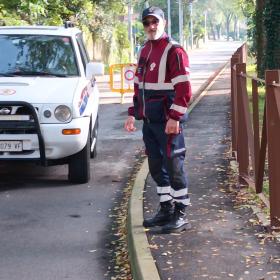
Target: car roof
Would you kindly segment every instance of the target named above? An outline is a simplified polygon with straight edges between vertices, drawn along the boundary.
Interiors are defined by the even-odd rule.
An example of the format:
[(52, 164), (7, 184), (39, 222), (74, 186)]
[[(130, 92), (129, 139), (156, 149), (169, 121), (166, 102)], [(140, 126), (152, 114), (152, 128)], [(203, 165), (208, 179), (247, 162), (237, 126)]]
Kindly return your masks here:
[(78, 28), (72, 27), (66, 28), (63, 26), (1, 26), (0, 29), (0, 34), (24, 34), (29, 35), (27, 34), (37, 35), (35, 34), (42, 35), (48, 35), (67, 36), (74, 36), (78, 33), (82, 33), (81, 32)]

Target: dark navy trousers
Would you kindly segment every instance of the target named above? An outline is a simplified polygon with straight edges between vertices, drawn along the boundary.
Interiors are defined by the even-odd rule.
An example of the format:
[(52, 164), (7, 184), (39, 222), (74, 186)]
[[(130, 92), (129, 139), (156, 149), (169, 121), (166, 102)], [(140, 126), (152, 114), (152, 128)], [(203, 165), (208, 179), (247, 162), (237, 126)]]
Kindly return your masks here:
[(182, 204), (186, 206), (190, 203), (188, 193), (187, 175), (184, 166), (185, 153), (186, 151), (183, 132), (182, 128), (182, 124), (180, 124), (180, 133), (178, 134), (167, 135), (165, 132), (166, 123), (152, 123), (144, 122), (143, 127), (143, 138), (145, 145), (148, 158), (149, 168), (152, 177), (157, 184), (157, 193), (160, 197), (160, 202), (164, 202), (171, 201)]

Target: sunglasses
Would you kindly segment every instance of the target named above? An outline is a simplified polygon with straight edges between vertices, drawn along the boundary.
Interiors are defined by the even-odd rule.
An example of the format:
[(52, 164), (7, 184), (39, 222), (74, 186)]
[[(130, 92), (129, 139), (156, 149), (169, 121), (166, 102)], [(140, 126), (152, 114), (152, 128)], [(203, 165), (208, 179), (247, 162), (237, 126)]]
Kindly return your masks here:
[(159, 21), (158, 19), (154, 19), (152, 20), (145, 20), (142, 22), (144, 27), (149, 27), (152, 23), (152, 25), (156, 25), (160, 22)]

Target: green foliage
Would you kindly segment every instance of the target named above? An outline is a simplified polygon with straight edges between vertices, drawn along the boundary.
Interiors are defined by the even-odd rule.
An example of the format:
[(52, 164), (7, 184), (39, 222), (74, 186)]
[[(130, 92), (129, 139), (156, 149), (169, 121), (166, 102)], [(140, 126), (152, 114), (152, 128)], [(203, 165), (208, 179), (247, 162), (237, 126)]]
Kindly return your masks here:
[(239, 0), (239, 3), (245, 16), (247, 17), (248, 21), (248, 37), (250, 41), (251, 49), (251, 53), (256, 56), (257, 62), (257, 72), (259, 77), (263, 78), (264, 76), (265, 69), (280, 69), (280, 0)]
[(119, 23), (116, 25), (115, 32), (115, 38), (118, 46), (117, 51), (118, 49), (118, 55), (119, 63), (127, 62), (128, 56), (124, 61), (123, 57), (124, 58), (125, 50), (128, 55), (128, 51), (130, 46), (128, 38), (128, 31), (127, 26), (123, 23)]
[(21, 19), (19, 15), (15, 12), (12, 12), (12, 13), (6, 10), (0, 5), (0, 26), (3, 25), (16, 25), (14, 26), (28, 24), (25, 20)]
[[(223, 1), (225, 0), (198, 0), (192, 2), (193, 20), (193, 30), (194, 40), (204, 37), (205, 31), (205, 17), (207, 20), (207, 34), (214, 34), (211, 38), (218, 38), (220, 33), (225, 33), (226, 27), (226, 15), (229, 10), (231, 13), (228, 22), (228, 27), (229, 31), (233, 32), (232, 28), (231, 19), (236, 18), (244, 22), (244, 16), (241, 9), (237, 2), (242, 0)], [(179, 11), (178, 1), (174, 1), (170, 0), (171, 8), (171, 33), (173, 38), (178, 41), (179, 39), (179, 22), (178, 9)], [(146, 1), (135, 1), (134, 9), (139, 15), (139, 22), (141, 22), (141, 14), (146, 4), (156, 6), (158, 6), (164, 10), (167, 19), (167, 0), (152, 0)], [(190, 36), (190, 1), (182, 0), (183, 16), (184, 14), (183, 23), (184, 21), (183, 31), (186, 39)], [(143, 40), (139, 39), (141, 38), (140, 33), (136, 35), (137, 43), (141, 44)]]
[(280, 4), (279, 0), (267, 0), (265, 3), (264, 20), (266, 35), (266, 40), (265, 61), (264, 65), (266, 69), (280, 69)]
[(30, 24), (40, 23), (41, 19), (45, 17), (46, 17), (47, 0), (35, 0), (31, 1), (21, 1), (19, 6), (19, 10), (20, 10), (22, 14), (21, 16), (25, 18)]
[(256, 17), (255, 13), (256, 7), (256, 0), (238, 0), (238, 4), (244, 16), (247, 20), (247, 39), (249, 43), (250, 48), (249, 49), (250, 52), (256, 54), (256, 43), (254, 39), (255, 38), (256, 28)]
[[(264, 85), (260, 84), (258, 86), (258, 97), (259, 95), (258, 102), (258, 107), (260, 123), (261, 127), (260, 126), (260, 130), (261, 132), (262, 123), (264, 112), (265, 94), (265, 89)], [(254, 61), (253, 60), (252, 64), (248, 63), (246, 67), (246, 71), (249, 76), (255, 77), (257, 76), (256, 65)], [(250, 112), (254, 111), (253, 110), (252, 103), (252, 81), (251, 79), (247, 79), (247, 91), (249, 96), (250, 102)]]
[(241, 10), (245, 17), (249, 17), (248, 18), (254, 13), (255, 9), (255, 0), (238, 0), (238, 4), (241, 9)]
[[(109, 60), (113, 53), (117, 58), (125, 58), (129, 50), (127, 38), (127, 24), (123, 16), (127, 14), (128, 0), (75, 0), (71, 1), (61, 0), (1, 0), (0, 9), (0, 25), (15, 25), (32, 24), (55, 25), (62, 25), (65, 20), (72, 20), (86, 33), (93, 43), (102, 42), (102, 56)], [(193, 33), (195, 41), (204, 36), (205, 32), (204, 28), (205, 12), (207, 15), (207, 26), (213, 26), (212, 32), (219, 32), (225, 29), (226, 22), (229, 30), (231, 17), (226, 21), (226, 12), (231, 11), (232, 14), (242, 18), (236, 5), (237, 1), (245, 2), (255, 0), (234, 0), (230, 1), (218, 0), (198, 0), (193, 2)], [(167, 0), (152, 0), (148, 1), (142, 0), (132, 0), (131, 2), (134, 8), (134, 13), (139, 13), (139, 20), (133, 23), (134, 35), (136, 46), (142, 45), (145, 38), (141, 21), (141, 14), (146, 4), (158, 6), (162, 8), (167, 16)], [(175, 40), (179, 40), (179, 30), (178, 1), (171, 1), (171, 18), (172, 36)], [(182, 5), (184, 17), (184, 23), (183, 32), (187, 38), (190, 34), (189, 28), (190, 16), (190, 10), (189, 1), (182, 0)], [(92, 50), (94, 56), (94, 47)]]
[(111, 37), (112, 37), (113, 31), (113, 25), (111, 24), (112, 20), (111, 14), (106, 12), (103, 8), (97, 5), (96, 4), (93, 8), (93, 16), (92, 18), (88, 18), (88, 27), (94, 38), (97, 39), (99, 38), (105, 40), (103, 41), (109, 42)]
[(74, 0), (70, 1), (62, 0), (1, 0), (0, 9), (0, 25), (25, 25), (29, 24), (56, 25), (62, 25), (64, 21), (69, 20), (73, 21), (78, 26), (87, 34), (90, 33), (93, 43), (100, 41), (104, 46), (104, 53), (108, 52), (106, 57), (110, 57), (110, 47), (114, 41), (121, 47), (122, 57), (128, 49), (127, 44), (127, 33), (125, 33), (125, 25), (120, 23), (120, 17), (126, 13), (126, 4), (125, 0)]
[(198, 40), (204, 38), (205, 31), (204, 26), (204, 17), (203, 13), (202, 15), (197, 14), (194, 18), (193, 23), (193, 34), (194, 43), (197, 44), (198, 44)]
[(134, 32), (136, 41), (136, 44), (139, 46), (143, 45), (143, 44), (145, 40), (145, 35), (143, 26), (141, 22), (140, 21), (136, 21), (135, 23), (134, 21), (133, 28)]
[(13, 5), (13, 1), (4, 1), (0, 3), (0, 26), (3, 25), (20, 25), (25, 23), (19, 16), (16, 12), (16, 10), (12, 11), (8, 8)]

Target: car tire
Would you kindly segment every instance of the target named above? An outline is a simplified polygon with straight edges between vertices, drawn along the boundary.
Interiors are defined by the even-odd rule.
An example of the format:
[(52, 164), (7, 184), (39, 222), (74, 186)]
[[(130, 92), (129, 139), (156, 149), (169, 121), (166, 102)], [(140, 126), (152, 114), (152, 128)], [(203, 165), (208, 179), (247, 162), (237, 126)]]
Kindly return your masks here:
[(88, 133), (87, 143), (86, 144), (84, 148), (79, 152), (71, 156), (69, 160), (68, 167), (68, 178), (70, 182), (80, 184), (87, 183), (90, 179), (90, 133)]
[(90, 156), (91, 158), (95, 158), (97, 155), (97, 141), (98, 135), (99, 119), (97, 114), (96, 120), (94, 126), (92, 130), (91, 145), (90, 145), (91, 147), (94, 140), (95, 142), (94, 147), (90, 152)]

